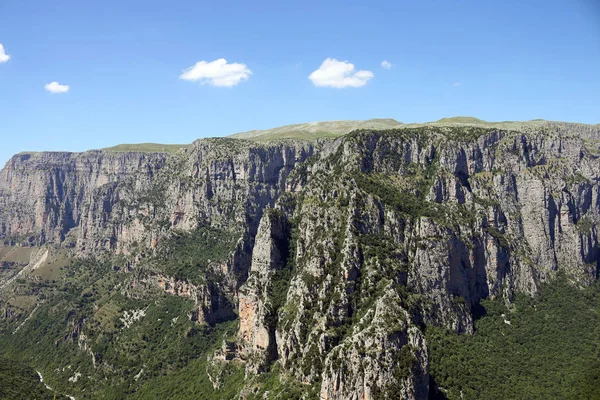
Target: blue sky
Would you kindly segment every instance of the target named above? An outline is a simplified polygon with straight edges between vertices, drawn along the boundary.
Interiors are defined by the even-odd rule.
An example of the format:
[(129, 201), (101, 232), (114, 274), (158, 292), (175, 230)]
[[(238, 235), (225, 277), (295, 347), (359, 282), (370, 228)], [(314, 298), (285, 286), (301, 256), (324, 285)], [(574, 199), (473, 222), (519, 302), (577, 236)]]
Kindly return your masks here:
[[(0, 62), (0, 105), (0, 161), (1, 165), (14, 153), (27, 150), (82, 150), (138, 142), (188, 143), (198, 138), (309, 121), (390, 117), (403, 122), (428, 121), (450, 116), (469, 115), (488, 120), (522, 120), (538, 118), (595, 123), (600, 123), (600, 3), (595, 0), (497, 0), (293, 1), (244, 1), (214, 2), (192, 1), (26, 1), (0, 0)], [(66, 93), (52, 93), (44, 88), (52, 82), (69, 87)], [(334, 63), (328, 71), (314, 74), (327, 58)], [(228, 65), (205, 64), (224, 58)], [(390, 70), (380, 66), (384, 59), (392, 64)], [(194, 71), (188, 69), (203, 61)], [(188, 80), (181, 78), (187, 69)]]

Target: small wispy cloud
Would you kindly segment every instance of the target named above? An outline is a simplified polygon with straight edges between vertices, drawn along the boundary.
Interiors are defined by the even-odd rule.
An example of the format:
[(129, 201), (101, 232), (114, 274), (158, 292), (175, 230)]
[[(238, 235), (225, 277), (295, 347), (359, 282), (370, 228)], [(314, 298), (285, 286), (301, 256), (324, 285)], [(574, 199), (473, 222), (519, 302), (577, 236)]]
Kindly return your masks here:
[(193, 66), (183, 71), (179, 78), (185, 80), (195, 82), (199, 81), (202, 84), (207, 84), (219, 87), (232, 87), (244, 81), (248, 80), (252, 72), (246, 64), (238, 63), (228, 63), (226, 59), (222, 58), (210, 62), (204, 61), (199, 61)]
[(70, 87), (69, 85), (62, 85), (55, 81), (54, 81), (50, 83), (49, 83), (44, 86), (47, 91), (51, 93), (65, 93), (69, 91)]
[(392, 65), (391, 63), (386, 60), (385, 60), (381, 62), (381, 67), (388, 70), (391, 69)]
[(451, 85), (454, 87), (458, 87), (462, 86), (462, 82), (460, 81), (456, 81)]
[(11, 57), (10, 55), (6, 54), (3, 44), (0, 43), (0, 64), (3, 63), (7, 62)]
[(361, 70), (355, 71), (354, 65), (346, 61), (341, 61), (331, 58), (327, 58), (321, 65), (320, 67), (309, 75), (309, 78), (316, 87), (331, 87), (335, 88), (356, 87), (364, 86), (374, 75), (371, 71), (365, 70)]

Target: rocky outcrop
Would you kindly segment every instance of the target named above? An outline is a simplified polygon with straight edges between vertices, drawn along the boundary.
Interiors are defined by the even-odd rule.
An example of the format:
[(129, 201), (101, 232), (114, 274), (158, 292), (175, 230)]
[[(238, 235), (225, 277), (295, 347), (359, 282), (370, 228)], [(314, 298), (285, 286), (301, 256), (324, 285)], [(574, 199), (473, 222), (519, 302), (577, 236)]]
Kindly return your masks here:
[(188, 316), (191, 320), (200, 324), (206, 323), (211, 325), (220, 322), (235, 319), (234, 308), (225, 288), (217, 283), (209, 282), (202, 284), (194, 284), (183, 280), (179, 280), (169, 276), (161, 275), (153, 275), (140, 281), (136, 281), (132, 282), (133, 285), (142, 284), (151, 288), (157, 288), (166, 293), (171, 295), (191, 299), (194, 303), (194, 309), (190, 312)]
[(277, 320), (277, 311), (276, 286), (279, 282), (282, 269), (286, 267), (289, 254), (289, 247), (290, 225), (285, 215), (280, 210), (268, 209), (260, 222), (252, 256), (252, 263), (247, 281), (240, 289), (238, 306), (240, 322), (239, 335), (239, 342), (242, 346), (241, 358), (248, 360), (247, 370), (255, 373), (264, 369), (266, 365), (277, 358), (277, 350), (275, 336)]
[[(561, 272), (584, 284), (594, 281), (598, 273), (597, 227), (600, 160), (588, 151), (582, 138), (483, 130), (457, 132), (469, 137), (455, 136), (452, 131), (425, 128), (384, 134), (367, 132), (352, 134), (329, 144), (291, 178), (288, 190), (296, 194), (293, 214), (298, 237), (291, 238), (294, 268), (285, 303), (279, 308), (276, 329), (277, 357), (284, 370), (308, 385), (321, 381), (322, 398), (426, 398), (428, 381), (426, 345), (421, 333), (422, 324), (441, 324), (457, 332), (473, 332), (472, 310), (483, 297), (498, 297), (510, 301), (516, 292), (535, 293), (541, 283)], [(391, 370), (385, 360), (412, 359), (417, 367), (406, 367), (407, 377)], [(239, 330), (242, 337), (265, 336), (264, 324), (247, 324)], [(403, 321), (379, 317), (383, 307), (398, 307), (393, 313)], [(240, 302), (246, 314), (256, 309)], [(266, 289), (272, 282), (258, 281)], [(370, 348), (374, 357), (365, 357)], [(291, 203), (288, 197), (279, 204)]]
[(320, 399), (425, 399), (428, 394), (428, 356), (424, 336), (418, 328), (412, 324), (410, 314), (399, 305), (397, 300), (399, 296), (392, 288), (387, 288), (384, 295), (378, 300), (373, 310), (369, 310), (365, 316), (360, 319), (349, 336), (330, 351), (324, 362)]

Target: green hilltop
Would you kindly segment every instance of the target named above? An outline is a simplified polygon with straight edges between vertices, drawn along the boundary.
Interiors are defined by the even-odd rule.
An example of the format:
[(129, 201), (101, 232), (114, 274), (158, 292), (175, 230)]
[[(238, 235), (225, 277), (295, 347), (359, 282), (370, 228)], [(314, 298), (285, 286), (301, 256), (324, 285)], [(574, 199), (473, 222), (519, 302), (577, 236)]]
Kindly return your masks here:
[(324, 137), (334, 137), (346, 134), (352, 131), (360, 129), (367, 129), (380, 130), (397, 128), (405, 125), (393, 119), (371, 119), (369, 120), (349, 120), (333, 121), (315, 122), (290, 125), (264, 130), (256, 130), (234, 134), (229, 136), (231, 138), (255, 140), (256, 141), (263, 141), (292, 138), (296, 139), (313, 140)]
[(145, 152), (152, 153), (150, 152), (165, 153), (173, 153), (186, 146), (182, 144), (169, 144), (147, 143), (141, 143), (139, 144), (122, 144), (110, 147), (104, 148), (101, 150), (111, 152)]
[(434, 122), (412, 123), (407, 124), (391, 119), (352, 120), (317, 122), (291, 125), (265, 130), (256, 130), (234, 134), (228, 137), (258, 141), (266, 141), (278, 139), (292, 139), (314, 140), (319, 138), (336, 137), (361, 129), (374, 130), (383, 130), (432, 126), (458, 127), (463, 126), (474, 126), (486, 128), (495, 128), (520, 131), (539, 128), (553, 124), (566, 124), (539, 119), (527, 121), (511, 121), (491, 122), (468, 116), (456, 116), (458, 117), (443, 118)]
[(459, 117), (443, 118), (437, 121), (434, 122), (437, 123), (452, 123), (473, 124), (485, 124), (488, 122), (474, 117), (458, 116)]
[[(384, 130), (430, 126), (442, 126), (449, 127), (472, 126), (510, 130), (523, 131), (553, 126), (553, 127), (578, 126), (575, 130), (584, 132), (591, 131), (595, 132), (599, 129), (599, 125), (574, 124), (570, 123), (549, 121), (541, 119), (537, 119), (526, 121), (507, 121), (491, 122), (468, 116), (457, 116), (448, 118), (443, 118), (436, 121), (419, 123), (410, 123), (406, 124), (390, 118), (380, 118), (365, 120), (348, 120), (313, 122), (289, 125), (263, 130), (254, 130), (232, 134), (225, 137), (236, 139), (242, 139), (260, 142), (283, 139), (316, 140), (320, 138), (335, 138), (357, 130)], [(122, 144), (101, 149), (110, 152), (151, 152), (174, 153), (187, 145), (181, 144), (171, 144), (141, 143), (139, 144)], [(596, 139), (596, 134), (591, 135)]]

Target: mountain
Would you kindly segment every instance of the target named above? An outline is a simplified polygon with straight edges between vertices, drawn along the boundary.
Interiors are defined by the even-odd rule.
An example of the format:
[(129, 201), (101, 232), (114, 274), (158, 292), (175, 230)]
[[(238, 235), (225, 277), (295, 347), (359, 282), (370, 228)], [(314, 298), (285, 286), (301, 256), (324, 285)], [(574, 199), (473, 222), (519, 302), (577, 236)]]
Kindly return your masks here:
[[(554, 315), (580, 315), (590, 326), (563, 369), (547, 367), (545, 379), (559, 398), (588, 398), (599, 382), (594, 375), (569, 382), (599, 368), (593, 361), (600, 342), (597, 308), (584, 309), (577, 296), (596, 299), (599, 268), (598, 223), (600, 216), (600, 126), (542, 121), (490, 123), (461, 118), (408, 126), (389, 120), (308, 124), (243, 134), (252, 140), (233, 138), (202, 139), (178, 149), (149, 146), (71, 153), (22, 153), (12, 157), (0, 174), (0, 356), (19, 360), (38, 369), (53, 390), (77, 398), (218, 398), (424, 399), (433, 396), (482, 398), (486, 392), (514, 396), (494, 378), (498, 358), (484, 364), (468, 347), (494, 343), (522, 358), (525, 350), (538, 352), (527, 359), (548, 360), (548, 346), (516, 346), (528, 337), (570, 350), (581, 325), (564, 326)], [(510, 378), (512, 387), (522, 387), (522, 398), (542, 398), (545, 388), (518, 375)], [(511, 318), (515, 324), (504, 343), (495, 323), (510, 326)], [(523, 320), (561, 336), (538, 336)], [(480, 370), (461, 373), (456, 366), (481, 365)], [(534, 311), (538, 305), (546, 314), (538, 319)]]
[(142, 143), (140, 144), (122, 144), (102, 149), (103, 151), (108, 152), (145, 152), (168, 153), (173, 153), (181, 149), (187, 145), (173, 144)]
[(497, 128), (505, 130), (513, 130), (531, 132), (542, 129), (555, 129), (559, 127), (577, 132), (587, 137), (585, 132), (589, 129), (593, 132), (597, 131), (599, 125), (589, 125), (542, 120), (489, 122), (475, 117), (459, 117), (443, 118), (434, 122), (413, 123), (405, 124), (392, 119), (381, 119), (338, 121), (317, 122), (291, 125), (265, 130), (256, 130), (229, 135), (230, 138), (247, 139), (257, 141), (265, 141), (279, 139), (290, 139), (313, 140), (320, 138), (331, 138), (340, 136), (356, 130), (385, 130), (401, 128), (413, 128), (427, 126), (454, 127), (467, 126), (473, 126), (487, 128)]
[(403, 124), (393, 119), (369, 119), (371, 120), (357, 121), (352, 120), (344, 121), (336, 121), (316, 122), (291, 125), (265, 130), (256, 130), (234, 134), (229, 136), (231, 138), (255, 140), (256, 141), (265, 141), (277, 139), (293, 139), (312, 140), (324, 137), (324, 138), (340, 136), (359, 129), (373, 129), (377, 130), (397, 128)]

